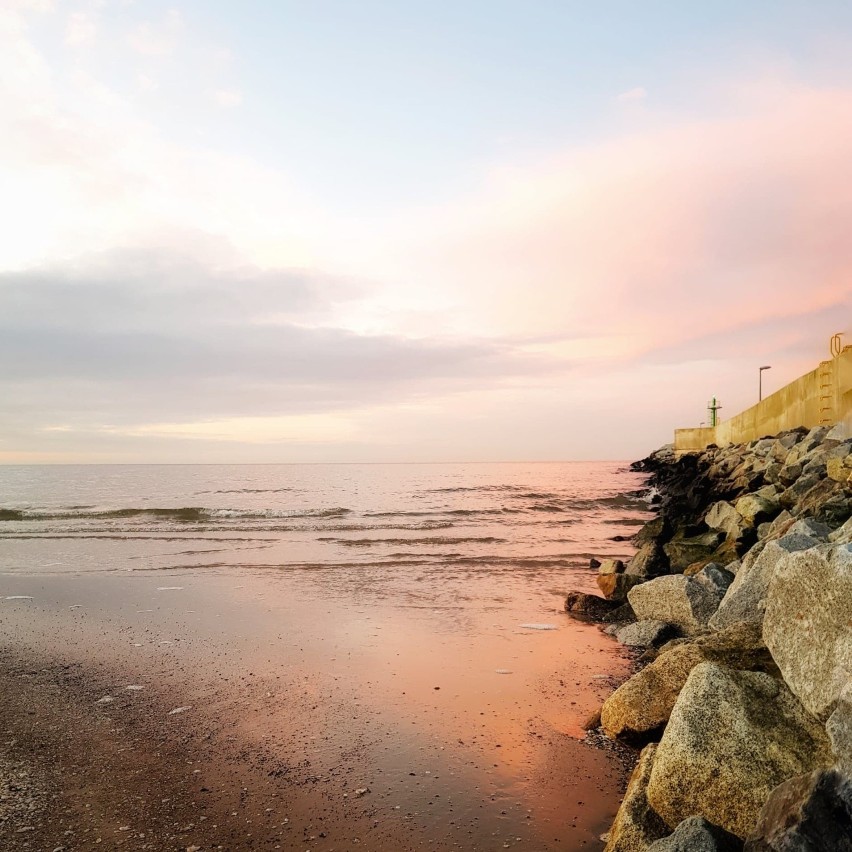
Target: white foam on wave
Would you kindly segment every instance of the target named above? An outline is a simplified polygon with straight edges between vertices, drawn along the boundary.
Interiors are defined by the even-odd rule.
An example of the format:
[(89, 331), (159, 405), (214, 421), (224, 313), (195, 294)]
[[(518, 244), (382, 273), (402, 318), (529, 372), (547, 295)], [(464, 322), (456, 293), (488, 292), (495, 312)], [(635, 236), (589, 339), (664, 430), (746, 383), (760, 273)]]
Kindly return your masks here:
[(4, 600), (32, 600), (34, 596), (24, 595), (14, 595), (10, 596), (6, 596)]
[(538, 623), (526, 623), (520, 625), (521, 628), (533, 630), (556, 630), (557, 626), (552, 624)]

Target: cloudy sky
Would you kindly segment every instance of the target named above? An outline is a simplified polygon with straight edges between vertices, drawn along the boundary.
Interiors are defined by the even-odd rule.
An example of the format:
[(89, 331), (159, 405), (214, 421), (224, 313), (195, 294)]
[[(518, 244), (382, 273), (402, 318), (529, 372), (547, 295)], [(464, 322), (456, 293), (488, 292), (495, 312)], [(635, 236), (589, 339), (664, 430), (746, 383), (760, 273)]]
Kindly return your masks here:
[(852, 5), (846, 0), (673, 2), (517, 0), (312, 0), (184, 0), (1, 0), (0, 28), (0, 462), (153, 461), (395, 461), (635, 458), (669, 440), (675, 425), (698, 425), (713, 394), (730, 415), (756, 401), (758, 365), (769, 364), (768, 392), (818, 364), (831, 333), (852, 329)]

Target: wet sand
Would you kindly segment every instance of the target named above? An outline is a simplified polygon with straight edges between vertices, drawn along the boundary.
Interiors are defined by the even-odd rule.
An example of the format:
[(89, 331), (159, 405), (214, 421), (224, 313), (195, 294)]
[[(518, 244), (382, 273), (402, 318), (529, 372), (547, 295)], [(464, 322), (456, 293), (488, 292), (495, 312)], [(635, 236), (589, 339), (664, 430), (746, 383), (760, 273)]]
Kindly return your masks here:
[[(542, 577), (514, 578), (511, 589), (500, 576), (481, 574), (459, 579), (437, 607), (411, 576), (390, 595), (349, 574), (279, 571), (0, 576), (0, 673), (3, 773), (13, 793), (0, 803), (0, 848), (12, 850), (189, 849), (557, 850), (600, 849), (624, 784), (624, 756), (583, 741), (582, 723), (631, 664), (613, 640), (561, 613), (561, 588), (542, 587)], [(522, 624), (554, 626), (543, 631)]]

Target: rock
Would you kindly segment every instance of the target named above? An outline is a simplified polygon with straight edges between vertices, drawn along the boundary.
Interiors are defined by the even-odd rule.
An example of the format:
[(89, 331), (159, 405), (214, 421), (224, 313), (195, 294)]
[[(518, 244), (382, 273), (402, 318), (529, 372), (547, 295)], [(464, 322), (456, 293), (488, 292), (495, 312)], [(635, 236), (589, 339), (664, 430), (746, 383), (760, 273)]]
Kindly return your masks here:
[(592, 731), (597, 729), (601, 723), (601, 713), (599, 708), (590, 714), (582, 724), (582, 729), (586, 731)]
[(598, 563), (598, 575), (622, 574), (625, 570), (625, 563), (619, 559), (606, 559)]
[(629, 590), (634, 586), (643, 582), (642, 578), (621, 573), (609, 573), (607, 574), (599, 574), (596, 579), (597, 584), (605, 598), (609, 600), (621, 602), (626, 601)]
[(607, 736), (634, 744), (641, 744), (658, 737), (669, 718), (678, 696), (693, 668), (705, 660), (701, 650), (690, 643), (675, 646), (635, 674), (615, 690), (604, 703), (601, 710), (601, 724)]
[(840, 526), (852, 515), (852, 502), (850, 502), (850, 493), (843, 485), (830, 479), (825, 479), (820, 481), (804, 494), (794, 506), (793, 511), (796, 516), (810, 516), (832, 527)]
[(774, 786), (796, 775), (826, 766), (831, 761), (830, 744), (823, 728), (806, 712), (785, 685), (765, 673), (739, 671), (705, 661), (694, 667), (681, 691), (655, 755), (647, 790), (647, 800), (672, 828), (696, 813), (742, 838), (748, 836), (756, 824), (760, 810)]
[(671, 836), (653, 842), (648, 848), (648, 852), (742, 852), (743, 846), (741, 839), (699, 816), (694, 816), (688, 818), (680, 823)]
[(728, 501), (719, 501), (712, 506), (705, 517), (705, 522), (708, 527), (725, 533), (728, 539), (736, 541), (740, 539), (749, 526), (741, 514)]
[(599, 569), (602, 563), (595, 557), (591, 557), (590, 560), (589, 565), (591, 569)]
[(759, 628), (754, 625), (738, 624), (720, 633), (703, 635), (692, 641), (676, 639), (665, 644), (654, 661), (627, 680), (605, 701), (601, 713), (601, 722), (606, 735), (634, 744), (641, 744), (657, 736), (669, 718), (678, 696), (693, 668), (700, 663), (710, 661), (741, 669), (757, 669), (777, 674), (777, 667), (763, 643)]
[(846, 774), (852, 776), (852, 680), (844, 687), (836, 706), (826, 724), (826, 730), (831, 742), (832, 750), (836, 758), (837, 764)]
[(695, 576), (676, 575), (657, 578), (635, 587), (628, 592), (628, 598), (639, 620), (656, 620), (671, 623), (688, 633), (703, 629), (718, 607), (735, 576), (715, 565), (708, 565)]
[(829, 540), (835, 543), (848, 543), (852, 542), (852, 517), (841, 526), (829, 535)]
[(841, 458), (832, 458), (827, 461), (826, 468), (827, 476), (833, 480), (843, 484), (847, 483), (852, 473), (852, 469), (844, 463), (846, 461)]
[(663, 546), (663, 550), (668, 559), (672, 571), (681, 571), (695, 561), (712, 556), (714, 552), (725, 536), (719, 530), (713, 530), (698, 535), (687, 537), (678, 535)]
[(576, 591), (567, 593), (565, 604), (565, 611), (579, 618), (591, 620), (599, 620), (617, 606), (617, 602), (607, 600), (598, 596)]
[(745, 844), (745, 852), (852, 852), (852, 779), (833, 769), (816, 771), (787, 780), (773, 790), (761, 811), (755, 830)]
[(805, 518), (794, 521), (786, 530), (784, 535), (803, 535), (811, 537), (824, 542), (828, 541), (832, 529), (827, 525), (813, 518)]
[(810, 712), (824, 720), (832, 713), (842, 691), (852, 677), (852, 545), (834, 545), (786, 554), (776, 564), (769, 586), (763, 628), (763, 637), (788, 686)]
[(659, 646), (676, 636), (678, 632), (675, 626), (662, 621), (648, 620), (642, 620), (625, 626), (618, 629), (615, 635), (619, 642), (628, 646), (641, 647)]
[(660, 515), (645, 524), (634, 537), (634, 542), (638, 545), (656, 541), (664, 537), (667, 530), (667, 522), (665, 517)]
[(660, 545), (655, 541), (649, 541), (642, 545), (638, 551), (631, 559), (626, 570), (627, 575), (643, 578), (655, 577), (665, 572), (668, 566), (666, 557)]
[(606, 613), (600, 620), (605, 623), (622, 625), (636, 621), (636, 617), (629, 603), (625, 603)]
[(695, 562), (685, 568), (682, 573), (686, 576), (693, 576), (697, 574), (706, 567), (711, 564), (718, 565), (712, 557), (710, 558), (706, 558)]
[(783, 509), (770, 524), (767, 538), (778, 538), (782, 536), (789, 526), (793, 524), (795, 520), (789, 510)]
[[(731, 668), (762, 671), (775, 676), (780, 676), (777, 666), (769, 651), (763, 641), (760, 625), (745, 623), (737, 623), (718, 632), (701, 635), (690, 641), (701, 651), (704, 660), (726, 665)], [(666, 645), (660, 651), (665, 651)]]
[(779, 499), (783, 507), (787, 509), (791, 509), (798, 504), (802, 497), (821, 482), (822, 478), (815, 474), (802, 474), (781, 494)]
[(737, 500), (735, 508), (749, 526), (755, 526), (762, 521), (771, 521), (781, 510), (780, 502), (776, 496), (755, 493), (746, 495)]
[[(780, 470), (777, 478), (779, 482), (787, 486), (791, 485), (802, 475), (803, 469), (802, 463), (798, 461), (798, 454), (795, 454), (796, 460), (790, 462), (790, 457), (785, 465)], [(795, 455), (791, 453), (791, 456)]]
[(824, 440), (830, 440), (845, 441), (850, 437), (848, 425), (843, 420), (834, 425), (826, 434)]
[(646, 798), (646, 790), (657, 746), (653, 744), (645, 747), (631, 776), (623, 799), (612, 825), (604, 852), (644, 852), (652, 842), (668, 834), (668, 827), (649, 805)]
[(767, 542), (761, 549), (756, 559), (750, 560), (751, 551), (747, 556), (716, 611), (709, 620), (710, 629), (718, 630), (739, 622), (747, 622), (762, 623), (766, 604), (766, 597), (771, 579), (781, 558), (792, 551), (803, 550), (816, 546), (819, 542), (816, 538), (798, 533), (791, 535), (786, 535), (779, 539)]

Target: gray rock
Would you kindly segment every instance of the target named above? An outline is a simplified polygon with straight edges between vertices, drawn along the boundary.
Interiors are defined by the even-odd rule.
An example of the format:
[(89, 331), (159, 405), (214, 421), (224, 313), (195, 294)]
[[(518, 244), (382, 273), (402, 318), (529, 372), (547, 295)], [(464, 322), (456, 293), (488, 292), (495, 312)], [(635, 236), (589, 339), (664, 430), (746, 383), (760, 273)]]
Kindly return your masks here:
[(817, 771), (790, 779), (774, 789), (762, 809), (754, 831), (745, 844), (745, 852), (852, 852), (852, 780), (835, 769)]
[(630, 778), (626, 792), (609, 833), (609, 837), (604, 852), (645, 852), (653, 841), (668, 834), (668, 828), (659, 815), (654, 812), (647, 802), (646, 790), (657, 747), (655, 743), (645, 747), (640, 754), (639, 760)]
[(590, 620), (599, 620), (618, 606), (617, 602), (607, 600), (598, 596), (582, 592), (573, 591), (568, 593), (565, 602), (565, 611), (579, 618)]
[(781, 558), (792, 551), (808, 549), (819, 544), (819, 540), (799, 533), (766, 542), (756, 559), (750, 560), (748, 554), (715, 613), (708, 621), (710, 629), (719, 630), (739, 622), (751, 622), (759, 624), (763, 621), (769, 584)]
[(782, 506), (787, 509), (792, 509), (808, 492), (822, 481), (821, 477), (815, 474), (805, 474), (803, 473), (782, 493), (779, 499)]
[(803, 535), (812, 537), (823, 542), (827, 542), (831, 533), (831, 529), (828, 525), (813, 518), (805, 518), (797, 520), (785, 531), (785, 535)]
[(691, 564), (700, 560), (709, 558), (725, 537), (720, 531), (713, 530), (694, 536), (688, 537), (677, 535), (670, 541), (663, 545), (664, 552), (668, 559), (672, 571), (681, 571)]
[(677, 635), (678, 631), (674, 625), (665, 622), (653, 620), (643, 620), (619, 628), (615, 635), (619, 642), (628, 646), (643, 647), (659, 646)]
[(794, 521), (793, 515), (785, 509), (771, 522), (767, 538), (779, 538)]
[(763, 627), (763, 638), (789, 687), (810, 712), (824, 720), (832, 713), (844, 688), (852, 677), (852, 545), (834, 545), (787, 554), (777, 561), (768, 589)]
[(781, 510), (781, 506), (777, 496), (773, 493), (771, 497), (756, 493), (743, 496), (735, 503), (735, 508), (749, 526), (755, 526), (762, 521), (771, 521)]
[(709, 822), (700, 816), (692, 816), (681, 822), (671, 836), (653, 842), (648, 848), (648, 852), (742, 852), (743, 844), (740, 838)]
[(842, 484), (830, 479), (823, 479), (816, 484), (795, 503), (792, 512), (798, 516), (810, 516), (832, 527), (837, 527), (844, 523), (852, 513), (852, 493)]
[(712, 506), (705, 516), (705, 523), (712, 529), (718, 530), (724, 533), (728, 539), (736, 541), (741, 538), (748, 525), (733, 505), (726, 501), (719, 501)]
[(836, 758), (838, 767), (848, 775), (852, 776), (852, 680), (842, 690), (836, 706), (826, 724), (826, 730), (831, 742), (833, 752)]
[(657, 577), (667, 569), (667, 559), (660, 545), (655, 541), (649, 541), (642, 545), (635, 555), (631, 559), (626, 570), (626, 574), (643, 578)]
[(647, 788), (647, 798), (652, 808), (672, 827), (696, 813), (742, 838), (748, 836), (756, 824), (760, 810), (773, 788), (789, 778), (828, 765), (832, 759), (829, 741), (822, 726), (808, 714), (785, 685), (767, 674), (734, 670), (705, 661), (693, 668), (677, 700), (656, 753)]
[(845, 422), (841, 421), (833, 426), (826, 434), (824, 440), (831, 440), (844, 441), (851, 437), (849, 433), (849, 428)]
[(852, 517), (841, 526), (832, 532), (829, 537), (829, 541), (836, 543), (848, 543), (852, 542)]
[(692, 633), (704, 628), (724, 597), (728, 588), (734, 580), (734, 574), (711, 564), (693, 576), (675, 575), (657, 578), (635, 587), (628, 592), (628, 598), (638, 619), (664, 621), (675, 625), (685, 632)]
[(781, 469), (778, 474), (778, 481), (784, 485), (789, 486), (801, 477), (803, 470), (803, 464), (799, 461), (790, 461), (788, 456), (788, 462)]

